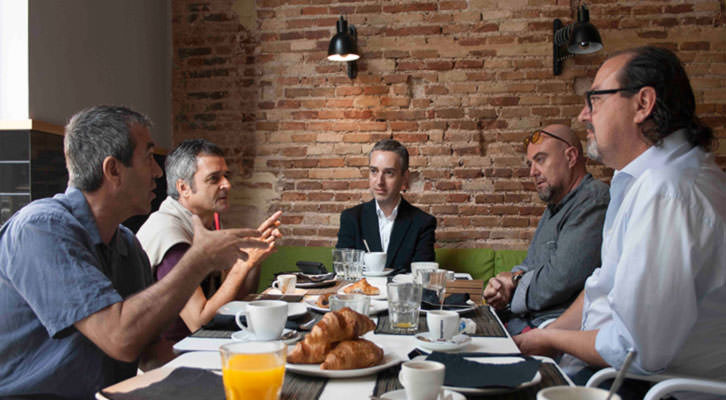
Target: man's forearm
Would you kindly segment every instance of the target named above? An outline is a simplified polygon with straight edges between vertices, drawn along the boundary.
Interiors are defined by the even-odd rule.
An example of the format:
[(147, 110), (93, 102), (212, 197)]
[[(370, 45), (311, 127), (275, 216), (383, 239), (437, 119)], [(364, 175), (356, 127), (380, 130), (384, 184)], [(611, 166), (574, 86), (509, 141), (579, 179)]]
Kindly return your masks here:
[(598, 330), (584, 331), (580, 331), (553, 329), (546, 329), (551, 346), (556, 351), (572, 355), (585, 362), (589, 365), (603, 367), (608, 366), (607, 362), (602, 358), (595, 348), (595, 344)]
[(584, 288), (580, 293), (580, 294), (565, 312), (547, 327), (547, 329), (579, 330), (581, 328), (582, 320), (582, 315), (584, 300)]
[(186, 303), (208, 271), (198, 268), (203, 255), (189, 250), (171, 272), (164, 278), (148, 288), (125, 300), (105, 308), (76, 323), (76, 328), (92, 341), (108, 355), (119, 360), (129, 362), (136, 360), (147, 345), (153, 341), (165, 327), (169, 325)]

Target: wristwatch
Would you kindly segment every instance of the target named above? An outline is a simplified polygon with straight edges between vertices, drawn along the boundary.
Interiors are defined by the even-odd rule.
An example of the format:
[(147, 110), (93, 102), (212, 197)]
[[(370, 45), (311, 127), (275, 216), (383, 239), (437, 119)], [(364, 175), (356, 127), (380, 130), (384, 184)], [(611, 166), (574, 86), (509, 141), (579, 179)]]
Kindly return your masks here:
[(511, 279), (514, 286), (516, 287), (524, 274), (524, 271), (518, 271), (513, 273)]

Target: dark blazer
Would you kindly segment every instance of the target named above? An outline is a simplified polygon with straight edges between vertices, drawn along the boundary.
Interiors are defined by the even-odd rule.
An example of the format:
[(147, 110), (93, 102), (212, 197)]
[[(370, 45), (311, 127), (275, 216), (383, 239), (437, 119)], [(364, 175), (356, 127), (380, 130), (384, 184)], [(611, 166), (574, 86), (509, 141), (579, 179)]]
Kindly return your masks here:
[[(398, 208), (398, 213), (392, 229), (387, 255), (386, 268), (392, 268), (396, 269), (395, 273), (410, 272), (410, 263), (414, 261), (435, 261), (434, 246), (435, 240), (436, 218), (412, 205), (402, 198)], [(382, 251), (375, 200), (373, 200), (345, 210), (341, 214), (336, 248), (352, 248), (366, 250), (362, 240), (366, 239), (371, 251)]]

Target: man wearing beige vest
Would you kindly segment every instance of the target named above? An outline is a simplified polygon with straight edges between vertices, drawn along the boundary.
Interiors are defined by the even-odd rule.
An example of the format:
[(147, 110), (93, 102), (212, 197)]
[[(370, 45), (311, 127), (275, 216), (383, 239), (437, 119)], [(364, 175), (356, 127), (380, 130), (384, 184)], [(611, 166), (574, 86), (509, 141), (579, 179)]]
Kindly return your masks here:
[[(229, 192), (231, 187), (228, 168), (221, 149), (211, 142), (201, 139), (185, 140), (167, 156), (165, 165), (168, 197), (163, 201), (158, 211), (152, 213), (136, 235), (149, 258), (154, 278), (161, 279), (172, 270), (193, 242), (192, 215), (197, 215), (208, 229), (219, 229), (218, 215), (229, 208)], [(257, 228), (269, 245), (266, 249), (243, 249), (249, 255), (246, 260), (238, 259), (226, 272), (210, 274), (195, 291), (173, 324), (162, 335), (163, 339), (173, 342), (179, 341), (212, 320), (217, 310), (227, 302), (241, 298), (256, 290), (259, 277), (259, 264), (274, 250), (275, 240), (281, 235), (277, 229), (281, 212), (276, 212)]]

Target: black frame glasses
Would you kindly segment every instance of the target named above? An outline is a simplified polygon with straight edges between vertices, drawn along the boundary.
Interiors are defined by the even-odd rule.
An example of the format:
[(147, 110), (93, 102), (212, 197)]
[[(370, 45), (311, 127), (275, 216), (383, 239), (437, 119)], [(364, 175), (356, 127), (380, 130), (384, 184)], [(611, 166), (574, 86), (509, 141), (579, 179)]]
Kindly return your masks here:
[(638, 86), (628, 87), (623, 88), (600, 90), (593, 90), (585, 92), (586, 102), (587, 107), (588, 105), (588, 109), (591, 113), (593, 110), (591, 96), (595, 95), (612, 94), (617, 93), (623, 91), (632, 91), (639, 90), (648, 85), (642, 85)]
[(537, 129), (525, 138), (523, 142), (525, 153), (527, 150), (527, 148), (530, 143), (535, 144), (539, 143), (542, 137), (541, 134), (543, 133), (551, 137), (566, 143), (568, 147), (573, 146), (569, 142), (562, 138), (554, 134), (543, 129)]

